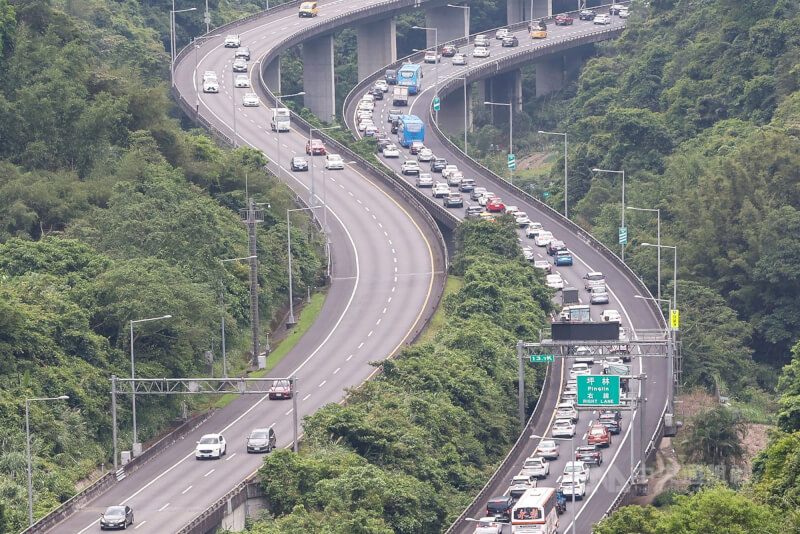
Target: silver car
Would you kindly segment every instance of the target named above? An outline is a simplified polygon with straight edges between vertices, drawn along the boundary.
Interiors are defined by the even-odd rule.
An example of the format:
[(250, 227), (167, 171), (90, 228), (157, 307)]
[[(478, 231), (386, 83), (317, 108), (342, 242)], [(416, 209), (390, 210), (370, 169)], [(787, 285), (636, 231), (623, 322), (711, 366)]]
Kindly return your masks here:
[(258, 95), (255, 93), (246, 93), (243, 98), (243, 106), (248, 107), (255, 107), (259, 106), (260, 101)]
[(590, 304), (609, 304), (609, 296), (605, 286), (596, 286), (591, 289), (591, 293)]

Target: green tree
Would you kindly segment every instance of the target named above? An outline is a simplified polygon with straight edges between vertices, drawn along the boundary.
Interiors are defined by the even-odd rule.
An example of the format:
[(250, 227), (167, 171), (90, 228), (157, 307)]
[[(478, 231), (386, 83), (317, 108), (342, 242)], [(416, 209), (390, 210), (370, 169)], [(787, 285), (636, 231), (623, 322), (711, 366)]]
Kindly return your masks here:
[(690, 460), (714, 466), (724, 467), (726, 480), (730, 477), (730, 468), (743, 457), (745, 450), (742, 441), (747, 432), (746, 420), (743, 415), (734, 409), (719, 405), (712, 408), (699, 411), (693, 418), (686, 437), (680, 443)]

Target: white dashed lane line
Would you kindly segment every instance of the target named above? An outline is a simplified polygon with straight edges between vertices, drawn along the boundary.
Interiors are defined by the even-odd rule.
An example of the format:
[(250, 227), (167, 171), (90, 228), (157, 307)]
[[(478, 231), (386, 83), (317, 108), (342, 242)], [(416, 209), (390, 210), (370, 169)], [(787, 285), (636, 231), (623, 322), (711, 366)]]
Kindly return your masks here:
[(326, 380), (324, 380), (318, 385), (318, 389), (319, 388), (323, 387), (326, 382)]
[(182, 494), (185, 494), (192, 489), (193, 486), (191, 485), (186, 488), (186, 489), (182, 491)]
[(160, 512), (166, 509), (170, 504), (171, 503), (168, 503), (166, 504), (159, 509), (158, 508), (158, 512)]
[(309, 397), (310, 399), (311, 394), (307, 394), (302, 400), (304, 401), (308, 399)]
[(212, 469), (210, 470), (202, 476), (207, 477), (212, 474), (215, 470), (216, 469)]

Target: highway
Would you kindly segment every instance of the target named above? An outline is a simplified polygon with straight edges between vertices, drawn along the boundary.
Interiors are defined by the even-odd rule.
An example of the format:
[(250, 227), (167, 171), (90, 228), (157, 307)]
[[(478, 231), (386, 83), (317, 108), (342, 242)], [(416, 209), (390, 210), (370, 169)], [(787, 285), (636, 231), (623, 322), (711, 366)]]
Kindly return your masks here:
[[(347, 388), (359, 385), (376, 370), (367, 362), (389, 357), (412, 339), (436, 306), (443, 282), (443, 261), (436, 237), (415, 212), (350, 165), (345, 170), (322, 173), (323, 157), (315, 157), (316, 194), (327, 199), (331, 242), (332, 278), (326, 301), (317, 321), (288, 355), (268, 375), (279, 377), (296, 375), (299, 417), (312, 413), (328, 403), (341, 401)], [(252, 428), (274, 426), (280, 448), (292, 442), (292, 403), (249, 395), (239, 397), (180, 442), (145, 465), (50, 531), (77, 533), (99, 530), (99, 513), (112, 504), (129, 504), (135, 512), (136, 532), (160, 534), (177, 531), (260, 466), (262, 456), (245, 453), (245, 439)], [(224, 36), (206, 40), (197, 53), (197, 72), (217, 70), (221, 83), (219, 94), (196, 93), (194, 53), (176, 65), (175, 77), (178, 88), (188, 101), (198, 100), (202, 115), (222, 131), (232, 128), (235, 101), (238, 141), (263, 151), (270, 160), (276, 160), (276, 143), (280, 143), (282, 178), (300, 195), (308, 200), (311, 172), (298, 173), (288, 172), (289, 157), (305, 153), (305, 137), (296, 131), (281, 133), (279, 139), (269, 129), (269, 111), (266, 107), (242, 108), (241, 99), (247, 89), (232, 88), (231, 64), (235, 50), (222, 47)], [(317, 20), (298, 19), (295, 9), (263, 18), (238, 31), (255, 60), (294, 27), (315, 24)], [(222, 460), (196, 461), (193, 455), (195, 443), (203, 433), (222, 432), (229, 443), (227, 455)], [(351, 8), (368, 0), (324, 2), (323, 20), (331, 6)], [(257, 72), (250, 70), (252, 84), (257, 83)], [(270, 30), (277, 27), (284, 28), (284, 33)]]
[[(580, 288), (582, 303), (588, 303), (588, 294), (583, 289), (583, 275), (591, 271), (600, 271), (605, 274), (610, 295), (610, 304), (593, 306), (593, 320), (598, 321), (602, 309), (618, 309), (623, 316), (622, 324), (636, 337), (636, 332), (664, 327), (649, 303), (634, 296), (647, 294), (643, 288), (587, 241), (574, 235), (573, 231), (559, 218), (507, 184), (491, 181), (459, 151), (441, 142), (433, 133), (431, 110), (436, 69), (435, 64), (423, 64), (424, 80), (423, 89), (419, 95), (410, 97), (408, 107), (400, 108), (404, 113), (417, 115), (426, 122), (425, 146), (432, 149), (434, 155), (456, 164), (466, 177), (474, 177), (477, 186), (483, 186), (499, 195), (507, 205), (515, 205), (528, 214), (531, 220), (539, 222), (557, 238), (563, 240), (572, 252), (575, 263), (572, 267), (553, 268), (564, 277), (566, 285)], [(629, 476), (631, 461), (630, 448), (631, 428), (635, 429), (634, 461), (638, 461), (640, 443), (640, 414), (635, 412), (632, 426), (630, 412), (624, 412), (621, 434), (614, 437), (612, 446), (603, 451), (604, 464), (593, 468), (585, 499), (576, 503), (576, 532), (589, 533), (592, 523), (600, 519), (609, 507)], [(653, 435), (666, 402), (668, 381), (666, 359), (634, 357), (632, 363), (634, 373), (647, 375), (646, 386), (647, 408), (645, 430), (646, 442)], [(519, 51), (516, 47), (501, 48), (499, 41), (493, 39), (490, 58), (480, 59), (472, 57), (472, 45), (462, 46), (460, 52), (468, 54), (468, 67), (453, 67), (450, 58), (443, 58), (439, 65), (440, 85), (455, 77), (469, 76), (469, 72)], [(531, 40), (525, 31), (516, 31), (521, 47), (547, 47), (552, 41), (578, 37), (582, 34), (596, 31), (598, 27), (588, 21), (579, 21), (576, 16), (573, 26), (548, 25), (548, 39)], [(498, 481), (489, 493), (493, 495), (501, 495), (507, 492), (509, 480), (522, 468), (522, 461), (535, 450), (538, 440), (531, 440), (528, 449)], [(570, 450), (570, 442), (561, 442), (561, 457), (551, 463), (551, 475), (538, 484), (556, 487)], [(387, 112), (392, 108), (391, 87), (386, 99), (375, 101), (375, 124), (388, 132)], [(588, 410), (581, 412), (574, 444), (586, 444), (585, 433), (598, 414)], [(381, 157), (383, 162), (396, 171), (398, 177), (414, 184), (417, 177), (400, 175), (400, 166), (405, 159), (416, 159), (403, 148), (398, 159)], [(351, 128), (356, 122), (355, 112), (361, 94), (351, 94), (346, 103), (346, 118)], [(533, 247), (537, 259), (552, 259), (520, 230), (520, 244)], [(569, 503), (567, 513), (561, 517), (560, 532), (571, 532), (571, 512)], [(534, 428), (539, 435), (547, 434), (553, 419), (547, 417)], [(465, 522), (451, 531), (462, 533), (472, 532), (475, 525)], [(567, 359), (565, 371), (558, 364), (553, 367), (560, 377), (568, 371), (573, 361)], [(612, 17), (612, 27), (625, 24), (619, 17)], [(601, 372), (598, 359), (592, 371), (596, 375)], [(638, 395), (638, 381), (634, 381), (632, 389), (634, 395)], [(460, 208), (451, 208), (460, 217), (465, 211)], [(474, 204), (465, 192), (465, 205)], [(442, 180), (439, 174), (431, 173), (434, 181)], [(552, 397), (553, 407), (548, 413), (554, 413), (555, 396)], [(454, 91), (461, 92), (460, 80)], [(423, 173), (430, 170), (422, 163)], [(493, 38), (495, 32), (485, 32)], [(481, 517), (481, 511), (471, 517)], [(442, 200), (430, 198), (436, 203)]]

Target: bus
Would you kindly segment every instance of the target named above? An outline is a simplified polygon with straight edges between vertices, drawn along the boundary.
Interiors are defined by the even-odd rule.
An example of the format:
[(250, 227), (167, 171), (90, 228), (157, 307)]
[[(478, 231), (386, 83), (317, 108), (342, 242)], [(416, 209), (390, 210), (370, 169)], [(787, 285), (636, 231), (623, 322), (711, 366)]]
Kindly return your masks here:
[(425, 130), (423, 121), (417, 115), (402, 115), (397, 119), (398, 123), (397, 131), (398, 141), (403, 147), (408, 148), (412, 142), (417, 141), (424, 142), (424, 132)]
[(401, 86), (407, 86), (409, 89), (409, 94), (412, 95), (417, 94), (422, 89), (422, 74), (420, 65), (412, 64), (406, 64), (401, 67), (397, 74), (398, 79), (397, 84)]
[(512, 530), (515, 534), (555, 534), (559, 526), (558, 515), (558, 496), (555, 488), (543, 487), (537, 487), (526, 490), (513, 507), (511, 520)]

